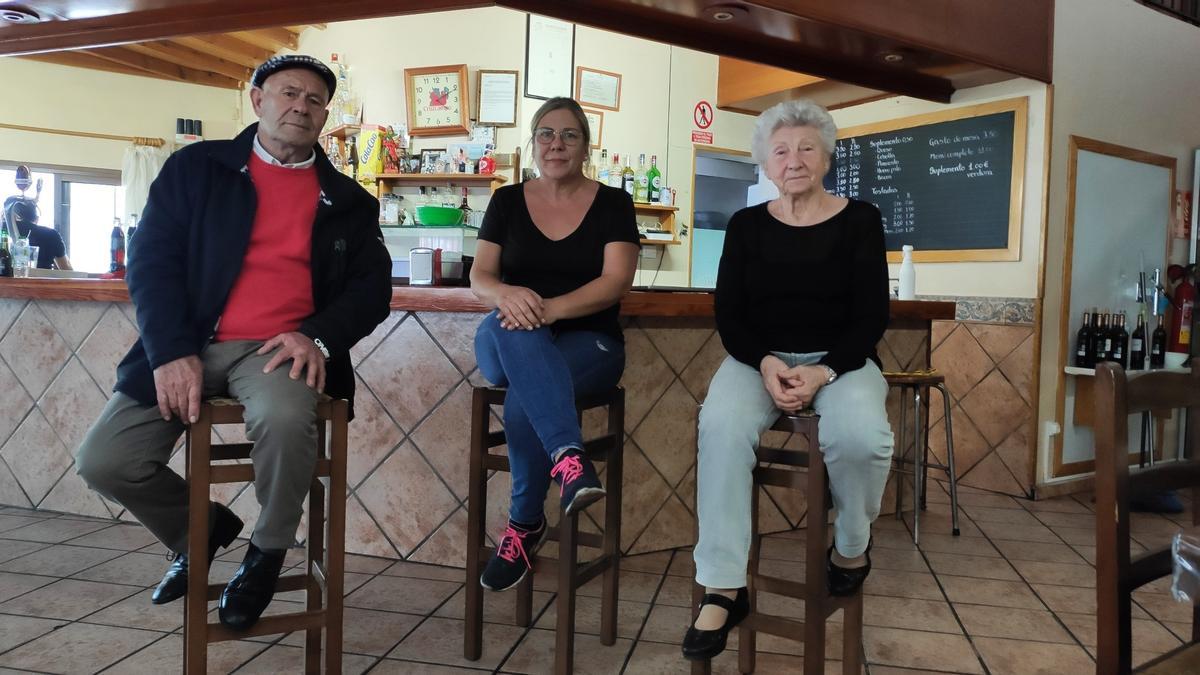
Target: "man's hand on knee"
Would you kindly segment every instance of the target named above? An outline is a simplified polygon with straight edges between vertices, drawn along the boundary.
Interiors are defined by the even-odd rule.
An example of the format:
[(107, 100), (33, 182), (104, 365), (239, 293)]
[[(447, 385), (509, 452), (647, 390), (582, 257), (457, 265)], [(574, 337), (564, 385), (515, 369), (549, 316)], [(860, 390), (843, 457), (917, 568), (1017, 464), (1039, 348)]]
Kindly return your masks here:
[(173, 413), (186, 423), (194, 423), (198, 416), (203, 375), (203, 366), (198, 356), (193, 355), (174, 360), (160, 366), (153, 371), (153, 377), (156, 389), (158, 407), (164, 419), (170, 421)]
[(293, 380), (299, 379), (302, 374), (307, 374), (306, 382), (308, 386), (322, 393), (325, 385), (325, 358), (310, 338), (300, 332), (287, 332), (276, 336), (265, 342), (257, 353), (262, 356), (274, 350), (278, 350), (264, 367), (263, 372), (268, 374), (287, 361), (292, 359), (292, 365), (289, 375)]

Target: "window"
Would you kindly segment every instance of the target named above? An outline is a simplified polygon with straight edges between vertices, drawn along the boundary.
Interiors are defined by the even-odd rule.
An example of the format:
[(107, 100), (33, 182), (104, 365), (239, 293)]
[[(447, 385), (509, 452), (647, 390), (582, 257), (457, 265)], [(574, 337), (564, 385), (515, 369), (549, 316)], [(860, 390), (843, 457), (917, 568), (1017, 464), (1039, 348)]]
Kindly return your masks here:
[[(114, 219), (121, 218), (124, 224), (129, 215), (124, 213), (124, 190), (120, 184), (120, 172), (113, 170), (31, 166), (34, 181), (42, 180), (42, 190), (38, 199), (39, 209), (39, 225), (56, 229), (64, 241), (67, 256), (75, 270), (94, 273), (108, 272), (110, 260), (110, 237)], [(17, 194), (14, 182), (16, 164), (0, 161), (0, 195)], [(32, 199), (36, 188), (32, 188), (24, 194)]]

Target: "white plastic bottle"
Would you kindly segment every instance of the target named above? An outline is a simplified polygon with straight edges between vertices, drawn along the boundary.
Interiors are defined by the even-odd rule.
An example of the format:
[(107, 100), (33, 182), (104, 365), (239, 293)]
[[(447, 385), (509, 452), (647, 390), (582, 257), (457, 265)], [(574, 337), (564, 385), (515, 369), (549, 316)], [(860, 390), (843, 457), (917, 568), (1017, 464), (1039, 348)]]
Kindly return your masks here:
[(913, 246), (905, 244), (902, 248), (903, 257), (899, 273), (899, 300), (915, 300), (915, 268), (912, 260)]

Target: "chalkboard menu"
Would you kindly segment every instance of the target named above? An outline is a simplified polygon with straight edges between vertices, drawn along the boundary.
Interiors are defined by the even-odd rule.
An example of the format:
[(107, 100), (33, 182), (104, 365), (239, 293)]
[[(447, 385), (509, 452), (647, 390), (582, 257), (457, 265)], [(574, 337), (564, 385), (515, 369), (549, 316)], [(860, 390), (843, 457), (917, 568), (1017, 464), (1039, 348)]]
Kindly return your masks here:
[(1019, 258), (1019, 225), (1025, 139), (1025, 98), (843, 130), (824, 186), (829, 192), (874, 203), (882, 213), (888, 252), (899, 251), (904, 244), (914, 245), (918, 260), (1014, 260)]

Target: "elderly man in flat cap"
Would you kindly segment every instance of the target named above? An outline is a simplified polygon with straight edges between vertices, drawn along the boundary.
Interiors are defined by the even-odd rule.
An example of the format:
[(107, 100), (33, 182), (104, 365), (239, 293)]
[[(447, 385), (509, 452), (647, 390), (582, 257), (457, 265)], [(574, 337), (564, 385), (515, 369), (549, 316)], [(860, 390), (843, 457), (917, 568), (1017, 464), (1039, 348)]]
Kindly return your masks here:
[[(315, 404), (320, 394), (353, 400), (354, 380), (348, 350), (389, 315), (391, 263), (378, 227), (378, 200), (334, 168), (316, 143), (337, 83), (331, 70), (312, 56), (290, 55), (271, 58), (254, 72), (250, 97), (259, 120), (232, 140), (200, 142), (175, 152), (152, 185), (126, 272), (141, 335), (118, 366), (114, 394), (77, 451), (77, 472), (94, 490), (123, 506), (176, 554), (151, 600), (158, 605), (184, 596), (187, 584), (187, 482), (166, 465), (184, 426), (196, 420), (202, 396), (232, 396), (245, 407), (246, 434), (253, 443), (254, 488), (261, 510), (243, 563), (220, 597), (219, 620), (235, 630), (253, 626), (271, 600), (287, 548), (293, 543), (316, 462)], [(234, 541), (244, 524), (226, 505), (210, 504), (209, 560)]]

